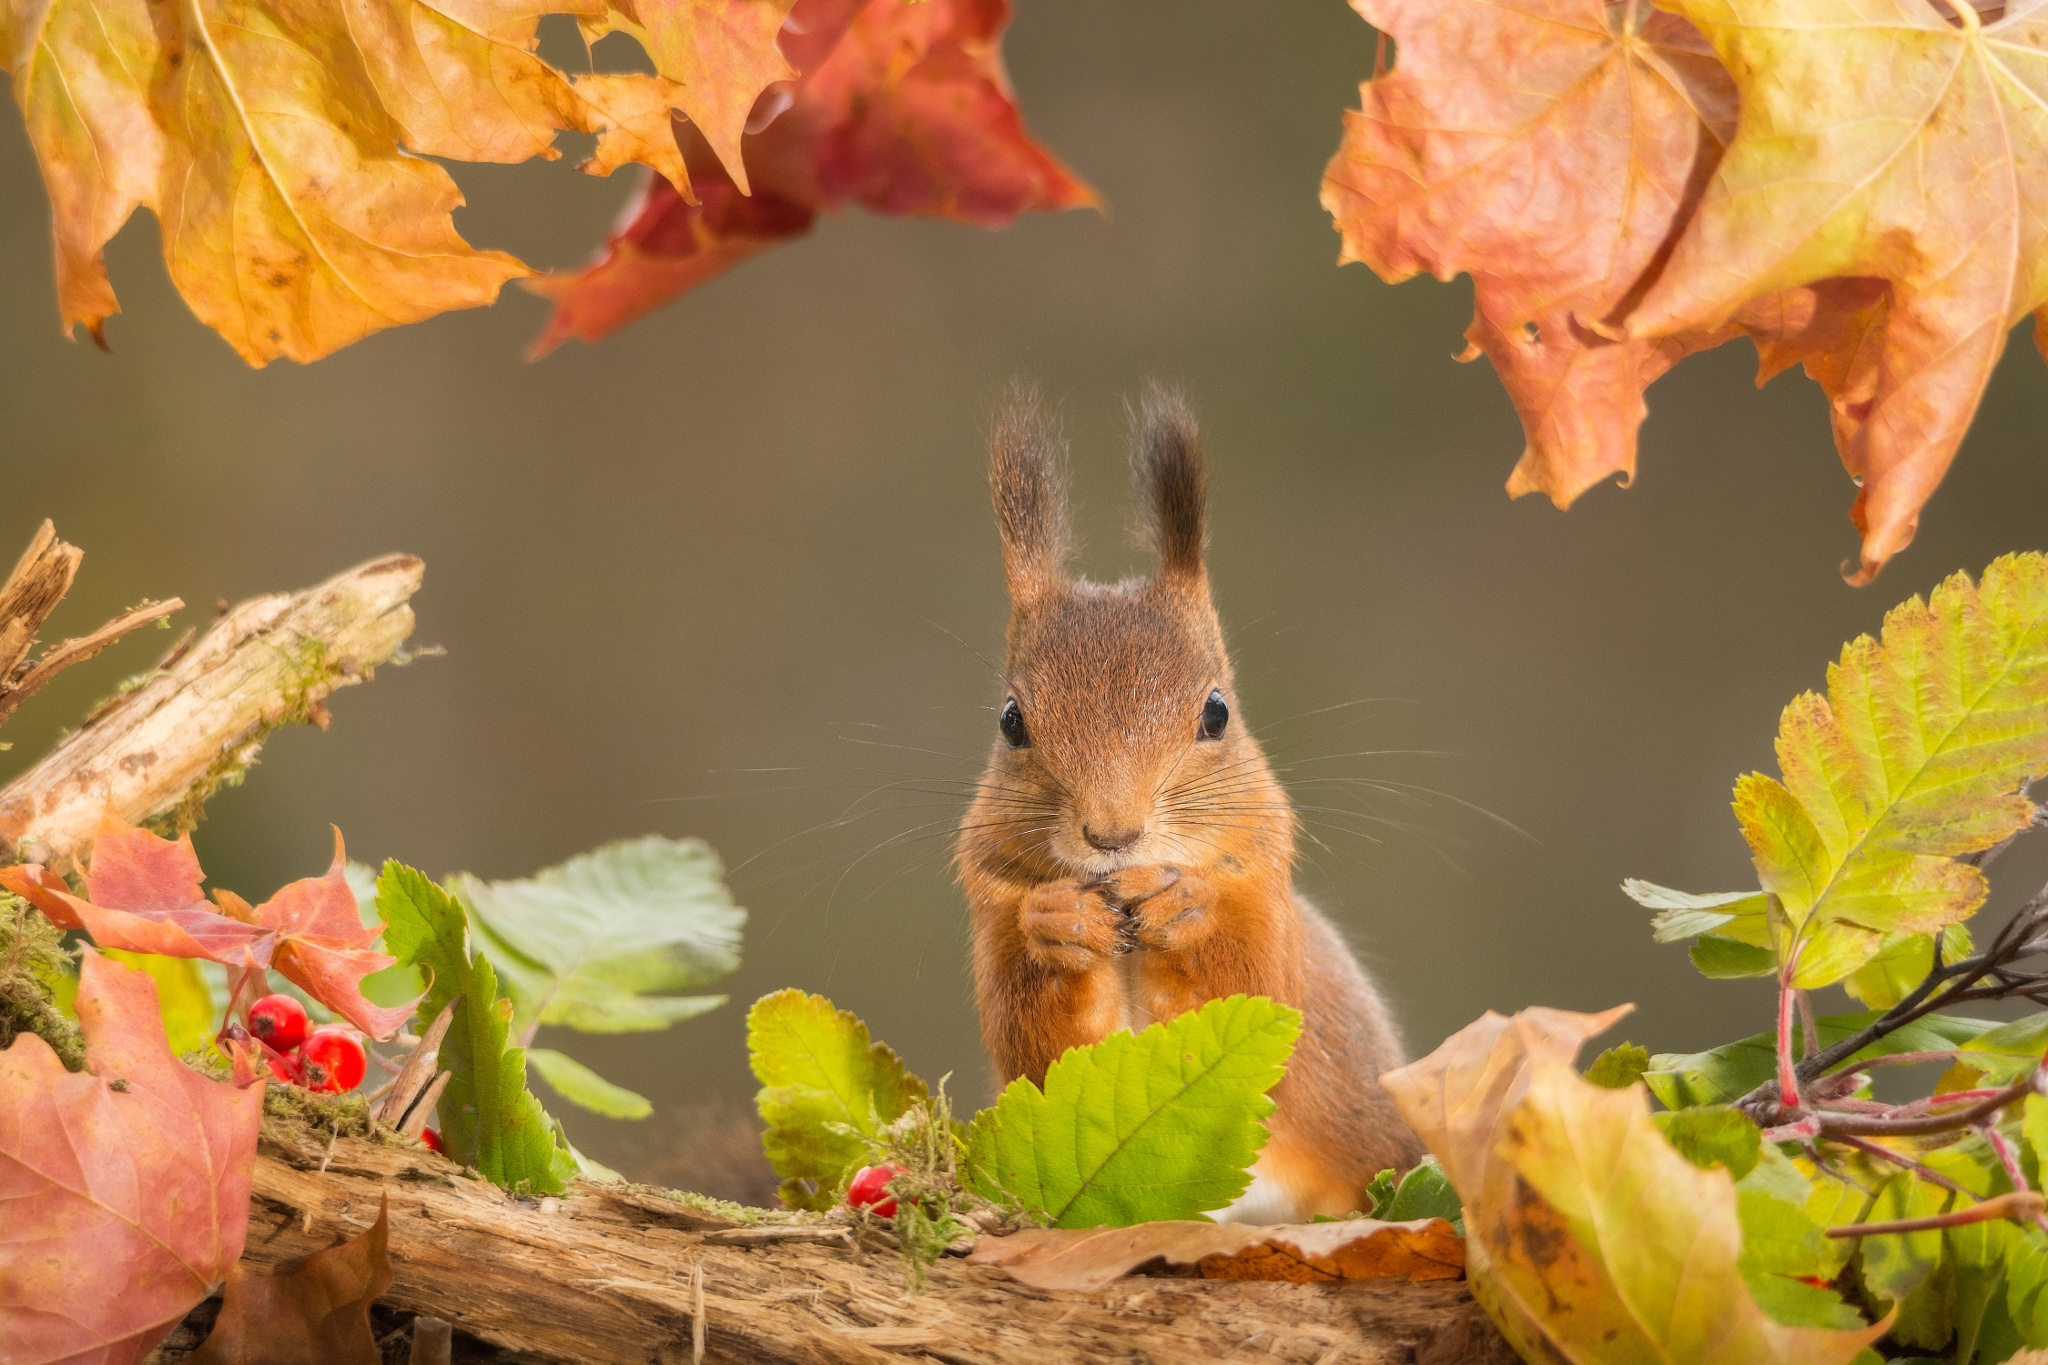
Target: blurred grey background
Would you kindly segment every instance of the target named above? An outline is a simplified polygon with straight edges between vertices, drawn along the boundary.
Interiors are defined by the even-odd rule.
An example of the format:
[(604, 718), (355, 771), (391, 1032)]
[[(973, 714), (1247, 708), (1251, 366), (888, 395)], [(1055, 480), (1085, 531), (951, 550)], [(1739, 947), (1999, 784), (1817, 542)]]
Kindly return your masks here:
[[(521, 360), (547, 308), (516, 288), (497, 306), (381, 335), (314, 366), (247, 370), (167, 287), (152, 221), (138, 218), (109, 253), (122, 304), (108, 355), (58, 337), (44, 197), (17, 117), (0, 118), (1, 554), (11, 556), (45, 515), (88, 553), (79, 585), (51, 629), (76, 634), (143, 596), (183, 595), (202, 622), (214, 600), (301, 586), (389, 549), (426, 558), (416, 641), (448, 652), (336, 697), (332, 731), (279, 734), (245, 787), (219, 796), (195, 838), (213, 880), (255, 896), (324, 867), (332, 821), (356, 856), (503, 878), (634, 833), (702, 834), (723, 853), (752, 920), (731, 1007), (662, 1035), (542, 1037), (656, 1099), (657, 1116), (634, 1126), (555, 1104), (580, 1147), (632, 1173), (660, 1173), (688, 1114), (752, 1096), (742, 1036), (745, 1002), (788, 984), (826, 993), (975, 1103), (985, 1086), (946, 830), (992, 736), (1004, 598), (981, 472), (993, 396), (1012, 375), (1034, 375), (1065, 404), (1090, 574), (1111, 578), (1143, 565), (1125, 541), (1121, 402), (1149, 374), (1184, 381), (1202, 416), (1214, 468), (1212, 573), (1234, 638), (1246, 708), (1312, 811), (1300, 877), (1374, 963), (1419, 1053), (1486, 1009), (1639, 1003), (1625, 1034), (1659, 1051), (1698, 1048), (1769, 1024), (1765, 984), (1704, 982), (1616, 888), (1631, 874), (1702, 892), (1754, 885), (1727, 800), (1738, 772), (1768, 766), (1778, 710), (1891, 604), (2010, 549), (2048, 548), (2047, 369), (2021, 332), (1915, 545), (1868, 591), (1844, 587), (1836, 567), (1856, 546), (1820, 392), (1796, 374), (1755, 392), (1747, 345), (1692, 359), (1654, 389), (1637, 486), (1595, 489), (1569, 514), (1500, 491), (1523, 442), (1490, 370), (1453, 363), (1470, 303), (1465, 284), (1384, 286), (1362, 267), (1342, 269), (1316, 186), (1373, 56), (1372, 32), (1337, 0), (1291, 5), (1021, 0), (1006, 52), (1030, 128), (1105, 195), (1110, 212), (1028, 217), (1002, 233), (854, 215), (762, 256), (599, 346)], [(464, 234), (544, 267), (575, 267), (603, 237), (630, 185), (582, 177), (562, 162), (453, 169), (469, 195)], [(9, 726), (4, 778), (162, 645), (152, 636), (65, 677)], [(2006, 907), (2048, 877), (2048, 849), (2012, 854), (1994, 874)], [(1368, 801), (1318, 777), (1383, 777), (1430, 790)]]

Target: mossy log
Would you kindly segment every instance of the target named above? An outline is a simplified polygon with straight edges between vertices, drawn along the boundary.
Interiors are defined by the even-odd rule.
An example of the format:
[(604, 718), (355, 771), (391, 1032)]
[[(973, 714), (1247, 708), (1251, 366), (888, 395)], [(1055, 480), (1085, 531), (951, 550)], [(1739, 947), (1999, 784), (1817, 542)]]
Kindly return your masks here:
[(1024, 1287), (997, 1270), (941, 1259), (923, 1292), (910, 1292), (897, 1253), (834, 1232), (830, 1241), (747, 1241), (773, 1232), (745, 1226), (744, 1215), (638, 1187), (580, 1183), (562, 1198), (514, 1198), (419, 1147), (397, 1141), (285, 1134), (272, 1124), (258, 1159), (245, 1262), (279, 1271), (368, 1227), (387, 1193), (395, 1282), (379, 1307), (438, 1317), (513, 1360), (624, 1365), (692, 1361), (700, 1323), (703, 1359), (710, 1362), (894, 1365), (921, 1360), (986, 1365), (1008, 1362), (1184, 1362), (1239, 1359), (1326, 1365), (1511, 1365), (1514, 1358), (1460, 1282), (1356, 1281), (1292, 1285), (1133, 1276), (1097, 1293), (1048, 1293)]
[(421, 584), (425, 566), (413, 556), (391, 555), (360, 565), (302, 592), (254, 597), (224, 612), (194, 645), (189, 637), (138, 683), (101, 707), (39, 762), (0, 790), (0, 861), (35, 861), (68, 873), (86, 850), (106, 809), (133, 823), (154, 820), (180, 829), (195, 822), (204, 800), (223, 783), (238, 780), (272, 729), (291, 721), (327, 722), (325, 700), (334, 689), (367, 679), (375, 667), (393, 658), (414, 627), (409, 601)]

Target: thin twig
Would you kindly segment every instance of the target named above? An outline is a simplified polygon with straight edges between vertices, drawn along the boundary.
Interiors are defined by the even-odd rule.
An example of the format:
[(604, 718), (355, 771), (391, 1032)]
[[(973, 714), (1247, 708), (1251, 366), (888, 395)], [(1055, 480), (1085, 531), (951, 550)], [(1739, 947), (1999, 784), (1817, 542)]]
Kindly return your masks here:
[(2048, 1204), (2040, 1194), (2029, 1191), (2014, 1191), (1984, 1200), (1969, 1207), (1927, 1217), (1880, 1222), (1861, 1223), (1827, 1229), (1826, 1235), (1832, 1238), (1858, 1238), (1870, 1235), (1900, 1234), (1936, 1230), (2004, 1218), (2019, 1220), (2037, 1218)]

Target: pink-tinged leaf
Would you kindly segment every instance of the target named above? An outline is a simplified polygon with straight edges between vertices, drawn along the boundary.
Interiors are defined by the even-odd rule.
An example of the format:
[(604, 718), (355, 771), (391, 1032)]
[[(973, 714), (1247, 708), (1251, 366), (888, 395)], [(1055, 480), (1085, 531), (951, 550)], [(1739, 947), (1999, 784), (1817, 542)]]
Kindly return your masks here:
[(187, 832), (174, 841), (166, 840), (147, 830), (127, 824), (109, 809), (103, 816), (95, 836), (91, 863), (86, 880), (87, 899), (104, 909), (151, 912), (206, 907), (206, 899), (201, 887), (204, 876)]
[(87, 1043), (88, 1073), (70, 1074), (40, 1037), (23, 1033), (0, 1057), (0, 1207), (5, 1209), (5, 1236), (0, 1238), (0, 1360), (125, 1365), (138, 1361), (238, 1262), (245, 1235), (263, 1090), (259, 1085), (241, 1091), (197, 1074), (172, 1057), (151, 978), (86, 951), (76, 1005)]
[(699, 205), (690, 205), (670, 185), (649, 181), (598, 258), (576, 275), (529, 280), (527, 287), (556, 301), (557, 311), (530, 354), (544, 354), (571, 336), (592, 343), (769, 245), (808, 232), (817, 214), (855, 205), (893, 216), (937, 216), (991, 229), (1004, 226), (1024, 211), (1097, 205), (1095, 194), (1026, 133), (1000, 59), (1000, 36), (1011, 14), (1006, 0), (798, 0), (781, 38), (782, 51), (801, 75), (762, 93), (740, 146), (751, 196), (728, 174), (695, 125), (676, 130)]
[(829, 58), (806, 72), (797, 97), (799, 115), (818, 129), (816, 162), (819, 185), (830, 207), (852, 202), (884, 215), (938, 216), (987, 228), (1003, 227), (1026, 210), (1098, 206), (1095, 193), (1026, 133), (1000, 57), (1000, 35), (1010, 20), (1009, 0), (927, 0), (919, 4), (871, 0), (855, 16)]
[(363, 925), (355, 896), (344, 875), (346, 857), (340, 830), (335, 830), (335, 856), (326, 875), (292, 882), (252, 912), (255, 924), (276, 933), (277, 944), (271, 965), (285, 977), (376, 1039), (387, 1038), (410, 1017), (419, 1000), (392, 1007), (377, 1007), (359, 993), (362, 978), (394, 965), (397, 958), (371, 950), (383, 927)]
[(107, 908), (72, 895), (59, 877), (36, 864), (0, 869), (0, 884), (27, 898), (61, 928), (86, 930), (99, 947), (175, 957), (208, 959), (242, 969), (260, 969), (269, 964), (274, 938), (256, 926), (241, 923), (218, 913), (203, 899), (194, 906), (134, 912)]
[(84, 927), (72, 907), (68, 884), (63, 879), (39, 864), (23, 864), (14, 866), (0, 867), (0, 886), (26, 899), (62, 930), (78, 930)]
[(89, 901), (71, 895), (60, 878), (35, 865), (0, 870), (0, 884), (29, 898), (62, 927), (85, 929), (99, 947), (220, 962), (230, 968), (232, 983), (231, 1015), (267, 991), (266, 969), (274, 969), (376, 1039), (386, 1038), (408, 1019), (416, 1003), (380, 1008), (360, 995), (361, 979), (393, 965), (396, 959), (372, 950), (382, 926), (365, 926), (344, 876), (345, 855), (339, 830), (335, 831), (335, 859), (325, 875), (291, 883), (258, 908), (227, 890), (216, 891), (217, 907), (197, 895), (202, 874), (187, 837), (172, 842), (108, 816), (100, 828), (88, 883), (96, 898)]

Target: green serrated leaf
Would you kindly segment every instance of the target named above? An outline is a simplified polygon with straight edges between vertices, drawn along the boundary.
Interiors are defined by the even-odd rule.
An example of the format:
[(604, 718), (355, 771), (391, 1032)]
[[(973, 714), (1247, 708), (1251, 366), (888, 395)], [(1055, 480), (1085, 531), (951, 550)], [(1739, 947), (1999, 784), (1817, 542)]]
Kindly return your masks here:
[(568, 1055), (549, 1048), (531, 1047), (525, 1050), (527, 1063), (562, 1097), (588, 1110), (611, 1118), (634, 1120), (648, 1117), (653, 1109), (651, 1102), (642, 1095), (611, 1082)]
[(1705, 1169), (1724, 1165), (1738, 1182), (1751, 1173), (1760, 1159), (1761, 1135), (1755, 1123), (1728, 1105), (1705, 1105), (1656, 1113), (1653, 1118), (1669, 1142), (1693, 1164)]
[(1384, 1211), (1372, 1215), (1387, 1221), (1407, 1221), (1436, 1218), (1448, 1220), (1463, 1235), (1463, 1206), (1441, 1165), (1434, 1156), (1425, 1156), (1419, 1164), (1404, 1175), (1388, 1200)]
[(1698, 895), (1675, 890), (1639, 879), (1628, 879), (1622, 883), (1622, 890), (1641, 905), (1659, 912), (1652, 920), (1654, 940), (1659, 943), (1680, 942), (1700, 934), (1719, 930), (1741, 917), (1762, 917), (1766, 896), (1756, 891)]
[[(1876, 955), (1846, 977), (1842, 983), (1850, 995), (1873, 1009), (1888, 1009), (1919, 985), (1933, 968), (1934, 937), (1927, 934), (1894, 934), (1882, 936)], [(1967, 926), (1958, 923), (1943, 930), (1943, 960), (1952, 962), (1975, 951)]]
[[(1705, 1052), (1690, 1054), (1659, 1054), (1651, 1057), (1651, 1069), (1642, 1077), (1660, 1102), (1672, 1109), (1733, 1102), (1776, 1073), (1775, 1036), (1763, 1032)], [(1860, 1059), (1912, 1051), (1931, 1051), (1958, 1047), (1994, 1026), (1991, 1021), (1932, 1014), (1902, 1028), (1855, 1055)], [(1820, 1017), (1817, 1030), (1822, 1046), (1829, 1046), (1878, 1018), (1877, 1011)]]
[(1760, 947), (1716, 934), (1700, 936), (1688, 952), (1696, 968), (1709, 979), (1733, 979), (1772, 975), (1776, 969), (1776, 955), (1767, 947)]
[[(1876, 1299), (1904, 1306), (1924, 1284), (1937, 1274), (1943, 1264), (1943, 1234), (1938, 1230), (1870, 1236), (1859, 1239), (1859, 1270), (1864, 1287)], [(1899, 1172), (1881, 1186), (1864, 1222), (1881, 1222), (1925, 1218), (1940, 1213), (1953, 1196), (1947, 1191), (1919, 1180), (1909, 1172)], [(1895, 1326), (1894, 1334), (1913, 1345), (1929, 1345), (1927, 1341), (1901, 1335)], [(1916, 1304), (1922, 1320), (1939, 1316)]]
[(1625, 1088), (1636, 1083), (1650, 1067), (1650, 1057), (1645, 1048), (1630, 1042), (1624, 1042), (1601, 1053), (1587, 1068), (1584, 1075), (1588, 1082), (1608, 1088)]
[(1268, 1136), (1262, 1121), (1274, 1107), (1266, 1093), (1279, 1081), (1300, 1029), (1299, 1013), (1262, 997), (1235, 996), (1149, 1027), (1139, 1034), (1117, 1033), (1092, 1046), (1071, 1049), (1048, 1069), (1044, 1091), (1023, 1078), (1010, 1083), (994, 1107), (977, 1115), (969, 1133), (969, 1180), (988, 1197), (1015, 1203), (1058, 1227), (1124, 1226), (1148, 1220), (1194, 1218), (1226, 1206), (1249, 1187), (1249, 1169)]
[(826, 1209), (851, 1169), (866, 1163), (879, 1129), (930, 1098), (925, 1082), (909, 1073), (893, 1050), (872, 1040), (865, 1025), (850, 1012), (839, 1010), (828, 999), (790, 988), (761, 998), (748, 1014), (748, 1046), (754, 1073), (763, 1084), (756, 1103), (767, 1126), (763, 1144), (776, 1172), (784, 1178), (783, 1198), (798, 1208)]
[(1801, 938), (1827, 938), (1801, 951), (1794, 984), (1807, 988), (1828, 985), (1870, 964), (1896, 935), (1923, 935), (1966, 919), (1983, 901), (1988, 885), (1981, 871), (1956, 856), (1990, 847), (2029, 824), (2034, 810), (2021, 785), (2048, 767), (2048, 557), (2033, 553), (2000, 557), (1975, 585), (1962, 573), (1944, 581), (1924, 603), (1917, 597), (1887, 613), (1881, 642), (1865, 635), (1847, 646), (1829, 673), (1829, 695), (1804, 694), (1785, 708), (1777, 742), (1783, 781), (1753, 772), (1738, 782), (1734, 805), (1761, 879)]
[(1979, 1084), (2009, 1085), (2038, 1065), (2048, 1050), (2048, 1013), (2038, 1013), (1992, 1028), (1961, 1045), (1955, 1060), (1955, 1070), (1943, 1077), (1942, 1090), (1974, 1088)]
[(522, 1031), (536, 1021), (592, 1032), (659, 1030), (722, 1005), (726, 996), (678, 996), (671, 993), (705, 985), (735, 971), (745, 911), (732, 903), (718, 858), (702, 841), (648, 836), (609, 844), (525, 879), (487, 883), (464, 873), (449, 880), (450, 889), (467, 905), (475, 921), (479, 942), (512, 985)]
[[(1390, 1168), (1379, 1171), (1367, 1186), (1363, 1212), (1376, 1219), (1384, 1219), (1392, 1201), (1398, 1182), (1397, 1172)], [(1319, 1215), (1315, 1221), (1337, 1221), (1326, 1215)]]
[(1828, 1238), (1807, 1207), (1810, 1194), (1806, 1180), (1776, 1148), (1764, 1148), (1752, 1173), (1737, 1183), (1738, 1212), (1743, 1232), (1743, 1252), (1738, 1266), (1758, 1306), (1774, 1320), (1787, 1325), (1852, 1330), (1864, 1325), (1863, 1315), (1832, 1289), (1809, 1281), (1834, 1279), (1848, 1256), (1847, 1242)]
[[(380, 1006), (394, 1006), (420, 997), (425, 989), (425, 982), (416, 968), (399, 964), (364, 977), (359, 988), (365, 998)], [(360, 919), (365, 926), (378, 926), (382, 918), (376, 908), (378, 870), (350, 859), (344, 865), (344, 876), (357, 901)]]
[(443, 1148), (452, 1160), (471, 1165), (501, 1187), (540, 1193), (560, 1192), (577, 1173), (575, 1161), (557, 1139), (555, 1126), (527, 1087), (525, 1051), (507, 1044), (514, 1009), (500, 991), (490, 960), (469, 952), (464, 911), (442, 888), (415, 870), (390, 860), (378, 880), (378, 909), (386, 924), (386, 949), (407, 965), (426, 969), (433, 981), (420, 1009), (421, 1018), (433, 1019), (458, 994), (462, 999), (440, 1053), (440, 1064), (452, 1074), (438, 1108)]

